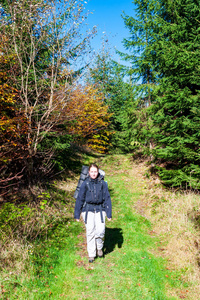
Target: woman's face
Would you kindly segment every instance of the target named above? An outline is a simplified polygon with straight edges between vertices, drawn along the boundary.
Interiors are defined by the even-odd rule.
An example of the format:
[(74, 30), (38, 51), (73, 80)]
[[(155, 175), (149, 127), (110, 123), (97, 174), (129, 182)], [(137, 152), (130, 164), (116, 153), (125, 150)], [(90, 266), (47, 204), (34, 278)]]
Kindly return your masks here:
[(89, 171), (89, 174), (92, 179), (93, 179), (97, 178), (98, 174), (98, 169), (95, 167), (91, 167)]

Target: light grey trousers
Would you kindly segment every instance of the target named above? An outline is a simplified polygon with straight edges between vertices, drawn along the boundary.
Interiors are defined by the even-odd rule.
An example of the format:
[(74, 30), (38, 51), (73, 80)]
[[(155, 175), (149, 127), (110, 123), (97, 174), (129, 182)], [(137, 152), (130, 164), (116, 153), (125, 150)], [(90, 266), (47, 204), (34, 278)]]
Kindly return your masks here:
[[(102, 249), (104, 244), (105, 230), (105, 218), (106, 214), (104, 211), (102, 212), (103, 216), (103, 224), (101, 221), (101, 217), (100, 212), (92, 212), (88, 211), (87, 220), (87, 224), (85, 224), (86, 228), (87, 246), (88, 256), (91, 257), (96, 257), (96, 254), (97, 250), (101, 250)], [(83, 212), (82, 215), (84, 222), (85, 220), (85, 212)]]

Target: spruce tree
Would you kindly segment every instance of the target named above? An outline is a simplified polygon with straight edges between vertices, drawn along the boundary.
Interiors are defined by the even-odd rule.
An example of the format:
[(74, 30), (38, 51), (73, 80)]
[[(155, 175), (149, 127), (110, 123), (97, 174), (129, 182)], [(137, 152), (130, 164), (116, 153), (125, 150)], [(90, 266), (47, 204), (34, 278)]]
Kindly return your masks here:
[[(165, 1), (163, 0), (156, 1), (152, 0), (147, 1), (137, 0), (133, 2), (137, 8), (137, 20), (131, 17), (125, 16), (125, 25), (128, 25), (131, 35), (129, 41), (125, 43), (126, 48), (131, 51), (134, 55), (124, 57), (131, 61), (133, 74), (138, 75), (143, 84), (151, 71), (152, 82), (148, 81), (148, 89), (145, 90), (144, 99), (151, 97), (151, 105), (145, 108), (147, 119), (151, 127), (147, 128), (145, 124), (140, 129), (144, 131), (143, 140), (151, 140), (155, 147), (153, 151), (156, 164), (163, 167), (158, 167), (160, 176), (167, 185), (195, 188), (200, 188), (199, 146), (200, 118), (200, 90), (199, 75), (200, 55), (199, 51), (200, 41), (200, 37), (199, 33), (200, 29), (200, 7), (198, 1), (188, 0)], [(136, 125), (138, 121), (134, 119), (133, 128), (138, 128)], [(145, 36), (148, 36), (148, 42), (145, 43)], [(138, 130), (136, 136), (138, 136)]]
[(156, 40), (156, 36), (153, 32), (154, 27), (152, 25), (155, 20), (155, 16), (156, 2), (152, 6), (152, 1), (146, 0), (136, 0), (133, 2), (135, 5), (136, 17), (129, 16), (124, 12), (122, 16), (124, 20), (125, 26), (129, 31), (130, 35), (128, 38), (124, 38), (123, 42), (125, 49), (130, 51), (127, 53), (118, 52), (125, 61), (129, 61), (131, 68), (129, 69), (129, 73), (132, 77), (133, 82), (137, 83), (137, 90), (140, 97), (140, 106), (147, 106), (151, 105), (152, 100), (152, 90), (157, 78), (157, 73), (155, 72), (154, 63), (155, 62), (154, 57), (155, 53), (152, 50), (152, 46)]
[(180, 1), (161, 1), (162, 10), (159, 13), (159, 34), (160, 40), (153, 46), (156, 53), (157, 68), (160, 74), (161, 78), (159, 85), (159, 89), (157, 93), (156, 102), (150, 111), (155, 125), (161, 130), (154, 136), (157, 146), (154, 152), (155, 156), (163, 162), (165, 167), (160, 169), (160, 174), (165, 183), (176, 186), (195, 188), (200, 188), (199, 178), (200, 180), (200, 151), (199, 147), (200, 139), (200, 86), (199, 75), (200, 55), (199, 51), (200, 43), (200, 37), (199, 33), (200, 29), (200, 7), (198, 1), (186, 0)]
[(90, 77), (89, 81), (98, 86), (98, 88), (104, 96), (103, 100), (105, 104), (109, 106), (109, 112), (112, 114), (110, 130), (112, 131), (111, 140), (110, 150), (114, 151), (127, 152), (132, 148), (130, 141), (130, 134), (128, 128), (129, 119), (130, 111), (132, 111), (136, 105), (134, 89), (132, 84), (127, 75), (125, 79), (126, 72), (126, 68), (120, 65), (116, 62), (112, 60), (107, 52), (103, 51), (100, 56), (98, 54), (94, 67), (90, 69)]

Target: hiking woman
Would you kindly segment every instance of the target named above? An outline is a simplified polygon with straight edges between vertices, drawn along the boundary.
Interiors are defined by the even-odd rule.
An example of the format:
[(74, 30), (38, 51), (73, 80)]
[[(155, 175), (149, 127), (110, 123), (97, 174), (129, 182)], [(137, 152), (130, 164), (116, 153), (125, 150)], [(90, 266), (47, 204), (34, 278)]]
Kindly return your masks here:
[(81, 212), (86, 227), (87, 249), (89, 257), (89, 262), (93, 262), (96, 256), (103, 257), (103, 248), (105, 232), (105, 215), (110, 222), (112, 215), (112, 211), (111, 200), (107, 185), (107, 183), (103, 180), (103, 176), (99, 172), (99, 167), (95, 164), (91, 164), (89, 167), (89, 176), (82, 184), (79, 191), (75, 206), (75, 211), (74, 216), (77, 221), (79, 221)]

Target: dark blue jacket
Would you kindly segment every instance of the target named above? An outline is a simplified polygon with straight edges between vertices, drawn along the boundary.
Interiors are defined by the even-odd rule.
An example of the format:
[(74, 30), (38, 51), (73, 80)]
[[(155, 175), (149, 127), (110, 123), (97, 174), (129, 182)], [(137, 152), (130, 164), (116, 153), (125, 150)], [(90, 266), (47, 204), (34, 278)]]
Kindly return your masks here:
[(108, 189), (107, 183), (103, 180), (101, 176), (100, 175), (94, 180), (90, 178), (90, 177), (85, 180), (82, 184), (80, 188), (78, 196), (76, 200), (75, 207), (74, 218), (79, 220), (81, 212), (87, 211), (86, 210), (86, 204), (90, 204), (88, 206), (88, 211), (95, 211), (95, 209), (98, 213), (100, 210), (99, 205), (102, 204), (102, 210), (106, 212), (107, 217), (110, 218), (112, 217), (112, 208), (110, 195)]

